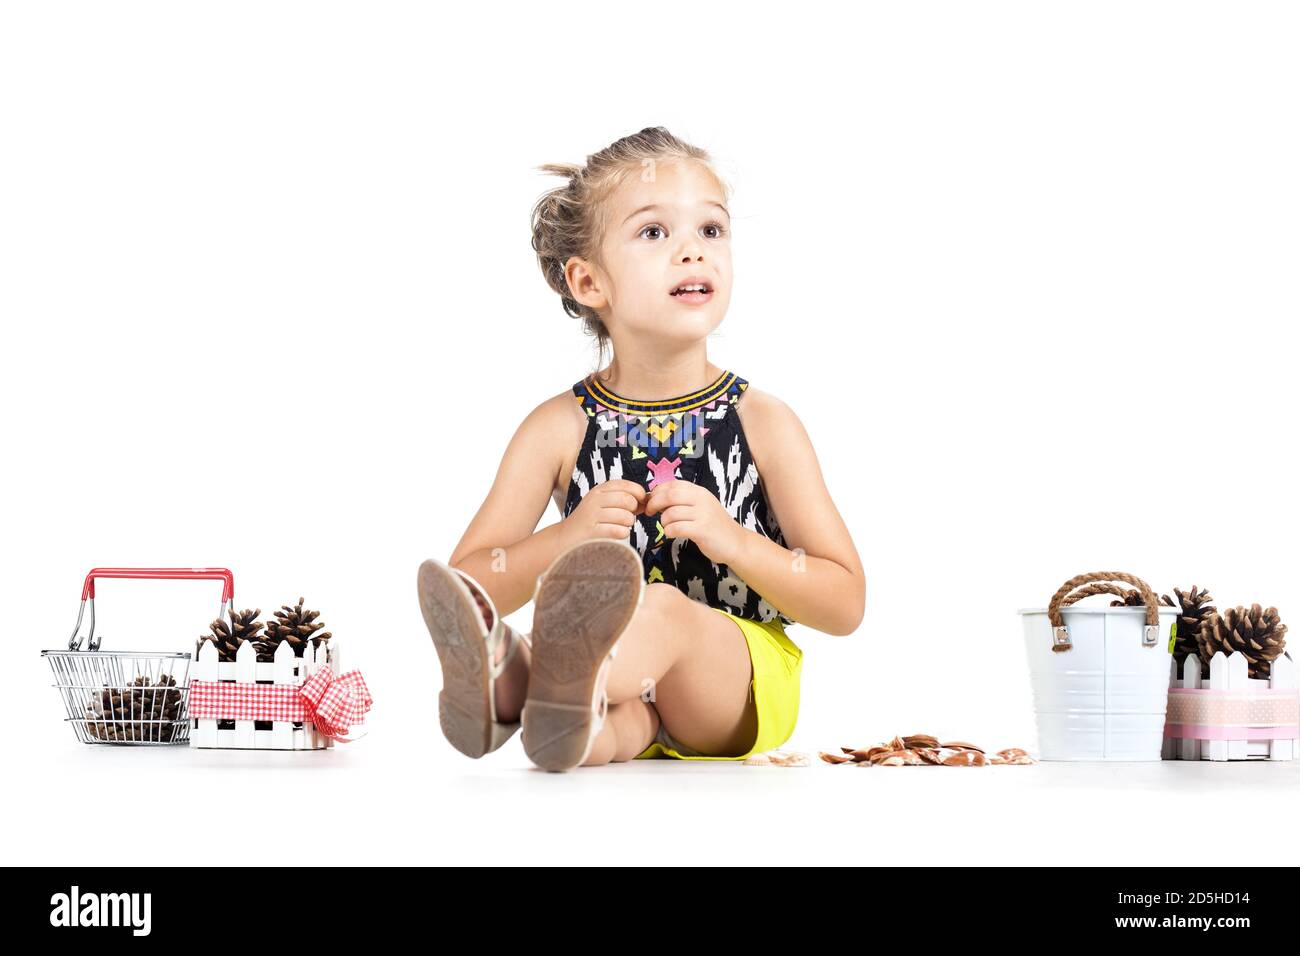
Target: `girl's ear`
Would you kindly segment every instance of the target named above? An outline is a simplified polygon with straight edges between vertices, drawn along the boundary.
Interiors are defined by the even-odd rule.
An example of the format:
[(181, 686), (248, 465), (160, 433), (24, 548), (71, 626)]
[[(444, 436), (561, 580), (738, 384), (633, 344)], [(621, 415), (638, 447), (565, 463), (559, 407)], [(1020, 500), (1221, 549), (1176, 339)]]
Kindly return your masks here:
[(581, 304), (597, 311), (607, 308), (609, 302), (601, 289), (603, 281), (594, 265), (582, 257), (571, 257), (566, 264), (565, 277), (572, 297)]

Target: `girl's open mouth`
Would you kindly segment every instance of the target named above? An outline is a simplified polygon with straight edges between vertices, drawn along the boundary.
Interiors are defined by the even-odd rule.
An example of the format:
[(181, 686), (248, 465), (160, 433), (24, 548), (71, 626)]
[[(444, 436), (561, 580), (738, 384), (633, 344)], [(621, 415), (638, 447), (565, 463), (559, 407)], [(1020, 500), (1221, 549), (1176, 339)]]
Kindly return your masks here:
[(686, 304), (702, 304), (711, 300), (713, 292), (712, 286), (706, 282), (686, 282), (671, 290), (669, 294), (679, 301)]

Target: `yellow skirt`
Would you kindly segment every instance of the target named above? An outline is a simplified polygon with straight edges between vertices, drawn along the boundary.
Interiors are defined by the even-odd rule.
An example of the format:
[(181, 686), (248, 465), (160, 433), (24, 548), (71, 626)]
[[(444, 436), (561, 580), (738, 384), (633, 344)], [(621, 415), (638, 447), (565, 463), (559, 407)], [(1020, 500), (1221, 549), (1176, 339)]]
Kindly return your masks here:
[(657, 737), (636, 759), (661, 758), (716, 760), (742, 760), (753, 754), (777, 748), (791, 737), (797, 721), (799, 702), (802, 651), (787, 635), (779, 617), (766, 623), (737, 617), (717, 608), (713, 609), (731, 619), (741, 630), (747, 643), (752, 665), (751, 694), (757, 708), (758, 728), (756, 740), (747, 753), (736, 756), (717, 756), (704, 754), (675, 741), (660, 727)]

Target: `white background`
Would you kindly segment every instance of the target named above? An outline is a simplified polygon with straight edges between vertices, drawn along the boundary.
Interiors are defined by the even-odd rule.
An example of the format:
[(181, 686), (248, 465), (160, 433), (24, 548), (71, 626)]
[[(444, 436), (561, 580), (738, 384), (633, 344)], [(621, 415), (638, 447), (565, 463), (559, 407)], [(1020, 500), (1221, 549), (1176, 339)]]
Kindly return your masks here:
[[(1276, 818), (1273, 839), (1180, 846), (1171, 823), (1232, 805), (1285, 807), (1300, 778), (1296, 765), (1062, 765), (970, 771), (775, 770), (652, 761), (552, 776), (530, 769), (517, 740), (478, 763), (456, 754), (436, 730), (437, 662), (415, 603), (415, 568), (428, 555), (446, 559), (487, 491), (507, 441), (523, 415), (594, 368), (594, 351), (543, 281), (529, 245), (528, 211), (551, 180), (533, 171), (540, 162), (578, 161), (623, 135), (657, 124), (711, 151), (733, 186), (735, 294), (709, 358), (784, 399), (802, 418), (867, 570), (867, 617), (849, 638), (792, 629), (806, 654), (801, 719), (788, 748), (816, 752), (921, 731), (998, 746), (1035, 746), (1018, 607), (1041, 606), (1066, 577), (1098, 569), (1136, 572), (1159, 590), (1208, 586), (1220, 606), (1263, 602), (1297, 624), (1295, 323), (1298, 315), (1300, 18), (1289, 4), (1170, 3), (843, 5), (447, 5), (254, 3), (7, 4), (0, 13), (0, 384), (4, 405), (3, 615), (7, 690), (3, 856), (12, 862), (157, 862), (177, 823), (331, 819), (335, 839), (303, 857), (382, 862), (845, 860), (909, 862), (1285, 862), (1298, 849), (1289, 809)], [(39, 651), (67, 641), (84, 572), (96, 565), (226, 565), (235, 571), (237, 604), (268, 609), (306, 595), (376, 694), (370, 738), (334, 752), (284, 755), (82, 746), (72, 738)], [(105, 648), (187, 650), (215, 612), (216, 585), (105, 583), (98, 593)], [(248, 861), (240, 841), (217, 840), (198, 862)]]

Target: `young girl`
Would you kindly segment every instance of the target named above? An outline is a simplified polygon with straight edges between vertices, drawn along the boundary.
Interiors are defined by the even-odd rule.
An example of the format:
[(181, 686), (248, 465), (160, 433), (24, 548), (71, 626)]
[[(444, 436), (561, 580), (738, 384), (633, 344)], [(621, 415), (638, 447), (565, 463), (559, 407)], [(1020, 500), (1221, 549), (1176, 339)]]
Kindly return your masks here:
[[(823, 481), (816, 455), (801, 422), (785, 403), (709, 360), (705, 342), (727, 313), (732, 283), (729, 195), (706, 153), (656, 126), (619, 140), (578, 166), (542, 166), (569, 181), (541, 198), (533, 211), (533, 244), (546, 280), (601, 348), (614, 344), (610, 364), (536, 407), (514, 432), (490, 491), (447, 564), (429, 559), (419, 569), (420, 604), (443, 668), (440, 720), (448, 741), (473, 758), (496, 749), (522, 724), (524, 748), (535, 764), (554, 771), (643, 757), (738, 760), (788, 741), (797, 720), (802, 653), (785, 632), (795, 622), (835, 636), (853, 633), (864, 615), (865, 579), (856, 549)], [(527, 639), (500, 619), (535, 598), (532, 633)], [(551, 500), (563, 519), (534, 531)], [(810, 263), (790, 263), (795, 280)]]

